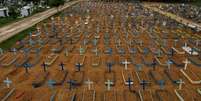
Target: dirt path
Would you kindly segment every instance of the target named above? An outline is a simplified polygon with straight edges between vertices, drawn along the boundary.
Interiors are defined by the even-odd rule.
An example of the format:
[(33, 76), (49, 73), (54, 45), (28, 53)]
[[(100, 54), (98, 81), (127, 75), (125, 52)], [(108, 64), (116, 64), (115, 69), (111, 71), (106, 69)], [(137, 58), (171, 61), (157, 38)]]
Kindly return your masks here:
[[(46, 19), (51, 16), (57, 13), (57, 8), (54, 8), (50, 9), (46, 11), (39, 13), (38, 13), (34, 15), (23, 19), (17, 22), (11, 24), (4, 27), (0, 28), (0, 43), (17, 34), (20, 32), (33, 26), (41, 21), (44, 21), (42, 20)], [(69, 2), (67, 3), (63, 6), (59, 8), (59, 11), (61, 11), (81, 1), (82, 0), (77, 0), (75, 1)]]

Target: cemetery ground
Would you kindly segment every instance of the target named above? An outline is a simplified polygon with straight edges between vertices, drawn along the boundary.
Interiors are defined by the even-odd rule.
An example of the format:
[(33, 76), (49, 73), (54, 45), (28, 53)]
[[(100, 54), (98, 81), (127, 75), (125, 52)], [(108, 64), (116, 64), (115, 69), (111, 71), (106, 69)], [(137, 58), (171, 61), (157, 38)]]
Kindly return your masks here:
[(190, 28), (175, 21), (169, 18), (142, 6), (141, 3), (117, 2), (106, 2), (82, 1), (66, 9), (61, 13), (37, 24), (34, 31), (30, 30), (23, 32), (29, 34), (22, 40), (17, 42), (10, 50), (0, 51), (0, 99), (10, 101), (45, 101), (49, 100), (54, 101), (172, 101), (192, 101), (201, 99), (201, 67), (200, 49), (201, 45), (200, 40), (200, 35)]

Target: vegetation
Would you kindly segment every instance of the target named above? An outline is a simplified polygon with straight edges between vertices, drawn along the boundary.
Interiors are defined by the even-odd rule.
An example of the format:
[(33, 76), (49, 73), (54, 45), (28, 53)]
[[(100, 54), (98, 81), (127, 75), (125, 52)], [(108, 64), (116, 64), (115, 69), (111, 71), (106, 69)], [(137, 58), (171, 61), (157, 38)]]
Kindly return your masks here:
[(65, 1), (66, 0), (48, 0), (48, 5), (51, 7), (59, 7), (60, 5), (64, 5)]
[(1, 17), (0, 20), (0, 27), (4, 26), (16, 21), (20, 20), (20, 18), (6, 17)]
[(192, 4), (197, 6), (201, 7), (201, 0), (197, 0), (193, 2), (192, 3)]
[(20, 15), (20, 12), (16, 6), (10, 6), (9, 9), (9, 13), (8, 13), (10, 17), (11, 17), (15, 19)]
[(28, 34), (28, 33), (36, 30), (35, 27), (36, 26), (32, 27), (19, 33), (20, 34), (17, 34), (14, 36), (1, 43), (0, 44), (0, 48), (3, 48), (1, 49), (6, 50), (10, 48), (14, 45), (15, 45), (16, 42), (25, 38)]

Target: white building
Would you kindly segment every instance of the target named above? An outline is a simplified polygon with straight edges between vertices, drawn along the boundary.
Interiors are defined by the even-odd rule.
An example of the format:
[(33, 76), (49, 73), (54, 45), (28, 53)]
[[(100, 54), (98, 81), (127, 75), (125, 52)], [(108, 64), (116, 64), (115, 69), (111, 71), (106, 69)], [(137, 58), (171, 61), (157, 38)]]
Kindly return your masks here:
[(8, 8), (0, 8), (0, 17), (4, 17), (8, 16)]
[(20, 13), (21, 11), (21, 16), (24, 17), (29, 16), (32, 12), (32, 8), (29, 6), (25, 6), (21, 8)]

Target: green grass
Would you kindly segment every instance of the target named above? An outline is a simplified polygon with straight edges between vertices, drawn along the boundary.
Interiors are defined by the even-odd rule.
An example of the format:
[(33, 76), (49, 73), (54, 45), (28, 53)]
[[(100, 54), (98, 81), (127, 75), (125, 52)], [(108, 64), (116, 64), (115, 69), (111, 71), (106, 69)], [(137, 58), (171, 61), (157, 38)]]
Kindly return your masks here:
[(25, 38), (28, 34), (28, 33), (36, 30), (35, 27), (35, 26), (32, 27), (27, 29), (19, 33), (12, 37), (1, 43), (0, 44), (0, 48), (3, 48), (1, 49), (6, 50), (10, 48), (19, 40), (21, 40)]
[(200, 7), (201, 5), (201, 0), (197, 0), (193, 2), (192, 3), (192, 4)]
[(22, 18), (18, 18), (6, 17), (5, 18), (1, 17), (0, 20), (0, 27), (2, 27), (16, 21), (20, 20)]

